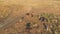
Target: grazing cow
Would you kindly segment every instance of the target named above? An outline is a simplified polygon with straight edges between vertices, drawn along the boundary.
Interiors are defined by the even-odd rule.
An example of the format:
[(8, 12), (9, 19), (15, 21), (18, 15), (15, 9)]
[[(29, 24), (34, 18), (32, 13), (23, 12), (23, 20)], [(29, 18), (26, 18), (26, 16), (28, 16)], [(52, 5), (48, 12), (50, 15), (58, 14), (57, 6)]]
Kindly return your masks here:
[(45, 17), (41, 17), (38, 19), (42, 22), (46, 20), (47, 23), (48, 21)]
[(26, 32), (29, 34), (31, 34), (30, 30), (31, 28), (31, 23), (30, 22), (26, 24)]
[(31, 23), (27, 23), (26, 25), (26, 29), (29, 30), (31, 29)]

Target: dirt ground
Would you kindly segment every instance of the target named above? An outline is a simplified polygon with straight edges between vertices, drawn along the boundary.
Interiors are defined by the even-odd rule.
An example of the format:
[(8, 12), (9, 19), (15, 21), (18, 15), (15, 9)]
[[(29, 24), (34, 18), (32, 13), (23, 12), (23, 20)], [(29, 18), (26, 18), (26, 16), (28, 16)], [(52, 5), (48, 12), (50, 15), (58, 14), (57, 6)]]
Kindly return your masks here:
[[(52, 14), (57, 14), (57, 15), (60, 15), (60, 1), (57, 0), (47, 0), (45, 1), (45, 0), (1, 0), (2, 2), (0, 3), (0, 15), (3, 15), (3, 16), (8, 14), (5, 13), (7, 11), (11, 10), (11, 13), (10, 14), (12, 15), (10, 17), (16, 17), (16, 16), (21, 16), (21, 18), (19, 18), (20, 20), (17, 21), (16, 23), (13, 24), (11, 23), (11, 25), (7, 25), (7, 27), (5, 26), (5, 28), (0, 29), (0, 34), (29, 34), (27, 33), (25, 28), (26, 28), (26, 23), (29, 22), (31, 23), (31, 27), (33, 28), (30, 30), (31, 31), (31, 34), (41, 34), (41, 32), (45, 32), (45, 30), (43, 29), (44, 27), (43, 27), (42, 23), (38, 20), (39, 17), (37, 17), (39, 14), (42, 14), (42, 13), (48, 13), (48, 14), (51, 14), (52, 13)], [(33, 27), (34, 22), (36, 24), (36, 26), (39, 25), (39, 28)], [(26, 13), (29, 13), (29, 15), (26, 15)], [(33, 14), (33, 17), (30, 15)], [(50, 34), (52, 34), (50, 30)], [(43, 34), (46, 34), (46, 33), (43, 33)], [(58, 34), (58, 33), (55, 33), (55, 34)], [(23, 17), (23, 19), (21, 19)], [(36, 33), (37, 31), (38, 33)], [(10, 9), (8, 10), (8, 9)], [(2, 12), (3, 11), (3, 12)], [(5, 11), (5, 12), (4, 11)], [(7, 12), (8, 13), (8, 12)], [(1, 17), (1, 16), (0, 16)], [(3, 18), (3, 17), (2, 17)], [(18, 19), (18, 18), (17, 18)], [(36, 23), (35, 22), (36, 22)]]

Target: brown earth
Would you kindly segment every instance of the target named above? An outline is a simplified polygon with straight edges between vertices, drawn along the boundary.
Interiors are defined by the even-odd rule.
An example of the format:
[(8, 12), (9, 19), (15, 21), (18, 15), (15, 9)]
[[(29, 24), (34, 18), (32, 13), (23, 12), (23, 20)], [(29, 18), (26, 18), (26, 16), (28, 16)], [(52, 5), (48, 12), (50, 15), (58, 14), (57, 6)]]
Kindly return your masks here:
[[(17, 0), (15, 1), (14, 0), (12, 1), (12, 0), (10, 2), (7, 2), (8, 0), (5, 0), (3, 3), (1, 3), (2, 5), (0, 5), (0, 9), (4, 10), (3, 8), (5, 7), (5, 9), (10, 8), (9, 10), (11, 10), (12, 12), (11, 14), (12, 14), (12, 17), (20, 16), (20, 15), (24, 17), (23, 21), (22, 22), (20, 22), (19, 21), (18, 22), (8, 26), (9, 26), (0, 30), (0, 34), (9, 34), (9, 33), (18, 34), (18, 32), (22, 32), (25, 31), (25, 28), (26, 26), (25, 25), (26, 25), (26, 22), (28, 22), (28, 21), (31, 22), (32, 24), (35, 22), (40, 26), (38, 29), (34, 28), (31, 30), (32, 34), (35, 34), (37, 32), (43, 31), (43, 26), (42, 23), (40, 23), (40, 21), (38, 20), (38, 17), (35, 16), (42, 13), (53, 13), (53, 14), (60, 14), (60, 1), (53, 1), (51, 0), (51, 1), (48, 0), (48, 1), (42, 1), (41, 0), (39, 1), (39, 0), (37, 0), (36, 1), (34, 0), (32, 1), (33, 0), (29, 1), (27, 0), (26, 1), (25, 0), (24, 1), (23, 0), (21, 1), (21, 0)], [(26, 13), (29, 13), (30, 14), (29, 16), (26, 15)], [(31, 14), (33, 14), (34, 15), (34, 17), (31, 17)], [(24, 32), (26, 34), (27, 32)], [(35, 1), (33, 2), (33, 1)], [(18, 2), (16, 3), (16, 2)], [(1, 11), (0, 12), (1, 13)], [(14, 1), (14, 2), (13, 1)], [(20, 2), (19, 2), (20, 1)], [(11, 2), (11, 3), (10, 3)], [(9, 4), (8, 3), (9, 3)], [(34, 32), (33, 32), (34, 31)]]

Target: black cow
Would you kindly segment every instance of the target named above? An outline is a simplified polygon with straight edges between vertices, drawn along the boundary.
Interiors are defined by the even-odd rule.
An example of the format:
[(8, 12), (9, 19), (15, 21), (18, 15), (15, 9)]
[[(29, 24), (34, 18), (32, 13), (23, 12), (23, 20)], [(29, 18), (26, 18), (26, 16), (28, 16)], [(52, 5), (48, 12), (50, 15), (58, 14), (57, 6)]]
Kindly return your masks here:
[(30, 29), (31, 27), (31, 23), (27, 23), (26, 25), (26, 29)]
[(47, 23), (48, 21), (45, 17), (41, 17), (38, 19), (42, 22), (46, 20)]

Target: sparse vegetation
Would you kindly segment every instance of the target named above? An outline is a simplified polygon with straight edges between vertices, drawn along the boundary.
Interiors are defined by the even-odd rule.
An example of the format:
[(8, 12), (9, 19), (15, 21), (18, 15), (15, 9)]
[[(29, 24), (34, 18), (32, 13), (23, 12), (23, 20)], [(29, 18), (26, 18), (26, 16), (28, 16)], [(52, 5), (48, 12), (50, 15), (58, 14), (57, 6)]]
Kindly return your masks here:
[[(60, 29), (59, 29), (60, 27), (59, 27), (60, 26), (60, 19), (58, 17), (60, 17), (54, 14), (43, 13), (43, 14), (41, 14), (38, 17), (33, 17), (38, 19), (38, 17), (41, 17), (42, 16), (45, 17), (48, 20), (48, 22), (45, 21), (45, 22), (44, 21), (41, 21), (45, 23), (45, 25), (42, 26), (39, 23), (40, 23), (40, 21), (39, 22), (36, 20), (36, 22), (34, 21), (31, 23), (30, 25), (29, 24), (27, 24), (28, 27), (33, 26), (31, 27), (32, 28), (32, 30), (35, 29), (36, 32), (35, 33), (38, 33), (38, 30), (42, 30), (43, 34), (56, 34), (56, 33), (59, 34), (59, 32), (58, 31), (60, 31)], [(36, 14), (35, 16), (37, 16)], [(37, 29), (36, 27), (38, 27)], [(43, 28), (43, 30), (41, 28)], [(49, 29), (47, 30), (47, 28)], [(41, 33), (41, 31), (39, 31)], [(19, 28), (16, 28), (19, 29)], [(26, 31), (23, 31), (26, 32)], [(33, 33), (33, 32), (30, 32)], [(56, 21), (56, 20), (58, 20)], [(46, 27), (44, 28), (44, 27)], [(33, 22), (34, 22), (34, 23)], [(42, 24), (43, 24), (43, 23)], [(37, 24), (37, 25), (36, 24)], [(38, 25), (39, 24), (39, 25)], [(16, 25), (17, 26), (17, 25)], [(33, 28), (34, 27), (34, 28)], [(31, 30), (31, 29), (30, 29)]]

